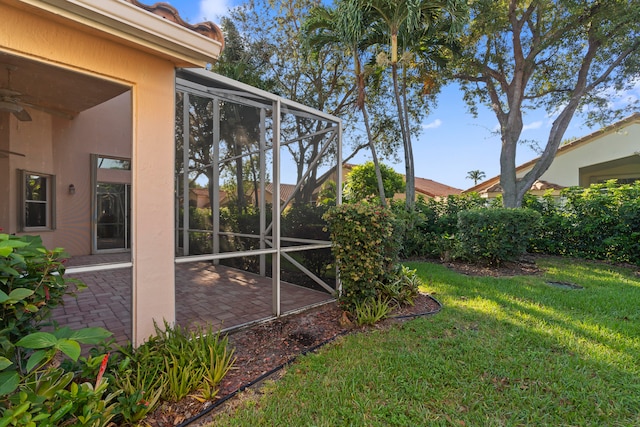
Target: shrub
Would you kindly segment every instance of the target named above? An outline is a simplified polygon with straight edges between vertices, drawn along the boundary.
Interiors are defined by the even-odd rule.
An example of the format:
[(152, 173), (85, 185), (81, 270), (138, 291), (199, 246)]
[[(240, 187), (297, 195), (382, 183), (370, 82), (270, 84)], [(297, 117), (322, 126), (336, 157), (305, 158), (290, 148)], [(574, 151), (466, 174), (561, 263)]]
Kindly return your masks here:
[(331, 239), (333, 243), (332, 250), (339, 270), (342, 283), (342, 292), (340, 296), (340, 301), (347, 310), (353, 312), (357, 304), (361, 304), (368, 299), (376, 297), (378, 287), (393, 275), (399, 247), (397, 238), (394, 238), (394, 217), (390, 210), (363, 202), (332, 207), (324, 217), (328, 222)]
[(537, 228), (540, 218), (540, 214), (532, 210), (524, 208), (515, 209), (499, 208), (492, 209), (475, 209), (458, 212), (458, 233), (456, 237), (460, 244), (461, 256), (473, 262), (485, 261), (491, 264), (499, 264), (505, 261), (514, 260), (525, 253), (530, 240)]
[(76, 291), (87, 288), (82, 282), (64, 277), (65, 268), (63, 262), (68, 256), (60, 247), (49, 251), (43, 245), (39, 236), (23, 236), (19, 237), (0, 234), (0, 322), (0, 329), (2, 337), (14, 342), (27, 334), (38, 330), (41, 323), (50, 317), (52, 309), (62, 304), (64, 295), (68, 294), (75, 295)]
[(126, 423), (136, 423), (156, 407), (160, 400), (177, 401), (189, 395), (202, 401), (213, 399), (217, 393), (219, 383), (234, 363), (233, 351), (228, 350), (228, 338), (212, 331), (211, 327), (188, 330), (177, 325), (173, 327), (165, 322), (163, 330), (156, 325), (156, 335), (135, 350), (130, 345), (120, 349), (121, 360), (114, 370), (114, 387), (125, 392), (119, 399), (118, 413)]
[(386, 318), (391, 310), (391, 306), (388, 300), (379, 297), (377, 298), (370, 298), (362, 302), (356, 303), (355, 310), (355, 316), (356, 324), (360, 326), (368, 325), (372, 325)]
[[(351, 171), (346, 177), (343, 194), (345, 203), (351, 203), (371, 197), (378, 202), (380, 201), (376, 170), (373, 162), (369, 161), (362, 165), (354, 166)], [(385, 197), (391, 199), (397, 193), (405, 192), (405, 185), (403, 176), (395, 171), (390, 167), (379, 163)]]
[(409, 305), (413, 305), (415, 297), (419, 294), (419, 286), (423, 283), (417, 275), (416, 270), (412, 270), (405, 266), (397, 266), (395, 276), (385, 283), (380, 283), (379, 294), (385, 301), (393, 302), (396, 306)]
[(392, 204), (393, 211), (400, 221), (398, 231), (402, 237), (401, 258), (407, 258), (417, 256), (422, 256), (432, 258), (448, 258), (451, 251), (451, 241), (450, 236), (454, 236), (457, 232), (458, 226), (458, 213), (462, 211), (477, 208), (485, 207), (487, 201), (475, 193), (458, 195), (451, 195), (442, 200), (418, 198), (412, 211), (407, 211), (404, 202), (398, 200)]
[(87, 328), (75, 331), (68, 328), (57, 328), (50, 332), (40, 332), (42, 322), (50, 316), (51, 309), (61, 303), (71, 284), (77, 289), (84, 287), (83, 283), (65, 278), (62, 259), (65, 255), (61, 249), (46, 250), (39, 237), (29, 236), (18, 237), (0, 234), (0, 326), (0, 425), (42, 426), (77, 425), (106, 426), (115, 414), (113, 400), (117, 393), (107, 394), (108, 380), (101, 381), (100, 374), (95, 378), (95, 385), (78, 377), (73, 373), (51, 362), (62, 355), (76, 362), (81, 354), (80, 344), (97, 344), (112, 334), (101, 328)]
[(568, 249), (567, 232), (569, 228), (568, 217), (565, 211), (561, 208), (550, 192), (541, 197), (537, 197), (526, 194), (523, 201), (523, 207), (531, 209), (539, 213), (541, 216), (540, 226), (536, 234), (531, 238), (530, 243), (529, 250), (533, 252), (544, 253), (558, 255), (568, 255)]
[(542, 215), (541, 228), (538, 236), (532, 239), (530, 249), (537, 252), (580, 257), (590, 259), (604, 259), (617, 262), (629, 262), (640, 264), (640, 183), (619, 185), (614, 180), (604, 183), (592, 185), (588, 188), (573, 187), (562, 191), (562, 201), (556, 201), (548, 195), (542, 198), (526, 197), (524, 205), (537, 211)]
[(437, 256), (437, 247), (435, 243), (437, 238), (435, 230), (437, 226), (437, 212), (433, 203), (425, 201), (424, 197), (419, 197), (416, 201), (413, 210), (407, 210), (406, 203), (402, 200), (393, 200), (391, 203), (391, 208), (396, 218), (396, 232), (401, 238), (400, 257), (405, 259), (417, 256)]
[(574, 188), (564, 190), (563, 195), (567, 198), (563, 209), (568, 218), (565, 235), (561, 237), (568, 242), (570, 254), (576, 256), (594, 259), (607, 259), (613, 261), (640, 262), (640, 256), (637, 249), (640, 244), (640, 230), (638, 209), (640, 205), (640, 182), (630, 185), (618, 185), (614, 179), (605, 183), (591, 185), (588, 189)]

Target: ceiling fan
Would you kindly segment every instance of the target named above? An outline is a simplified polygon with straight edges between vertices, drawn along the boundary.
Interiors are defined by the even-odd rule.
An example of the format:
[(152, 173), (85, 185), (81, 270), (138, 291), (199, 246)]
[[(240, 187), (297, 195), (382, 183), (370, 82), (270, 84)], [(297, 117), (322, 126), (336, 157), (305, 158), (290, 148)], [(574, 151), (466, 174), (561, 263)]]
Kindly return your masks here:
[(6, 66), (7, 72), (7, 87), (5, 88), (0, 87), (0, 111), (12, 112), (16, 118), (21, 121), (31, 121), (32, 119), (30, 115), (24, 107), (20, 99), (21, 93), (11, 89), (11, 72), (16, 67)]

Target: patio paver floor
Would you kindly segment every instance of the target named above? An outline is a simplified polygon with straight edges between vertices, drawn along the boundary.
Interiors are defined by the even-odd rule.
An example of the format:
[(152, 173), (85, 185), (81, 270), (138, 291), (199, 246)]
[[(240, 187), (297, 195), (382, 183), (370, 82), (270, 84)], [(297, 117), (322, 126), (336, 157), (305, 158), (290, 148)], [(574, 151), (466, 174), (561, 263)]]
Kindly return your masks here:
[[(258, 321), (272, 316), (272, 279), (223, 266), (215, 266), (207, 262), (192, 263), (176, 265), (176, 319), (179, 325), (188, 327), (211, 325), (214, 330), (234, 328), (252, 322)], [(88, 285), (88, 289), (79, 292), (77, 298), (66, 297), (64, 306), (56, 308), (53, 313), (53, 317), (61, 326), (66, 325), (73, 329), (92, 326), (104, 327), (112, 332), (117, 343), (122, 344), (131, 338), (131, 269), (114, 270), (88, 273), (68, 274), (68, 277), (80, 279)], [(311, 305), (333, 300), (330, 294), (281, 281), (281, 312), (285, 313)]]

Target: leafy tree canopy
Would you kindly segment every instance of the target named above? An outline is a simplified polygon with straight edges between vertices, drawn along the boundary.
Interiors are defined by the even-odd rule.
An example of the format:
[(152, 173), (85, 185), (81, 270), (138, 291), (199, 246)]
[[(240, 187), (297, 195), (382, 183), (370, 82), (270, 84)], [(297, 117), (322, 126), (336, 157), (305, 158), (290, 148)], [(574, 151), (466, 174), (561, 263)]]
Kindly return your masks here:
[[(500, 162), (504, 204), (508, 207), (520, 206), (525, 192), (549, 168), (566, 130), (575, 113), (583, 113), (591, 123), (607, 121), (621, 117), (626, 111), (636, 107), (627, 102), (622, 104), (613, 102), (617, 95), (631, 88), (640, 76), (640, 3), (636, 0), (476, 0), (471, 2), (472, 20), (466, 29), (463, 54), (459, 63), (456, 76), (462, 82), (466, 100), (474, 113), (478, 104), (485, 104), (494, 111), (499, 122), (502, 142)], [(525, 110), (543, 107), (554, 120), (547, 141), (537, 162), (530, 172), (520, 179), (516, 179), (515, 169), (516, 149), (521, 136)]]
[[(354, 166), (351, 171), (347, 176), (345, 181), (344, 196), (345, 201), (356, 201), (371, 197), (377, 197), (378, 193), (375, 169), (374, 163), (370, 161), (362, 165)], [(391, 198), (397, 193), (405, 192), (405, 184), (403, 176), (384, 164), (380, 164), (380, 170), (383, 180), (385, 195), (387, 198)]]

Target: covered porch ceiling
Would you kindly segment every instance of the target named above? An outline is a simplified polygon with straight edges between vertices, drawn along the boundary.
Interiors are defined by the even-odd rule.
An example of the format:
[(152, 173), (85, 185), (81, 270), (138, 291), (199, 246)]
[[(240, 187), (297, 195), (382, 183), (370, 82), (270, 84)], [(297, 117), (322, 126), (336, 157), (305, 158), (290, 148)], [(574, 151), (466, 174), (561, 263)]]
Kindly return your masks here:
[[(51, 64), (34, 60), (0, 51), (0, 101), (20, 106), (28, 112), (32, 109), (43, 111), (50, 114), (72, 119), (81, 112), (100, 104), (129, 90), (128, 86)], [(8, 111), (11, 107), (6, 105), (4, 109), (0, 105), (0, 111)]]

